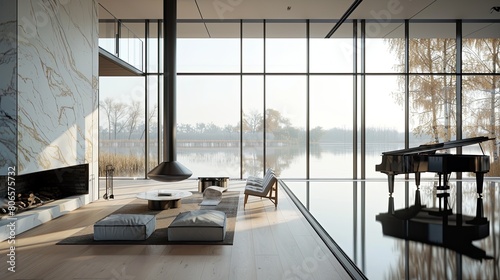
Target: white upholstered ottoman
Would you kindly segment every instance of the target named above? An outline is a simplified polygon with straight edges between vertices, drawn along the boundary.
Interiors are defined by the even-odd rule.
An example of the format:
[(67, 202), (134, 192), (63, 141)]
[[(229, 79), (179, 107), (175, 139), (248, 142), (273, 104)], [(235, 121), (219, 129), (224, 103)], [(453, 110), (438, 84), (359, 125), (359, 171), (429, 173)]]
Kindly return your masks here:
[(94, 240), (145, 240), (156, 230), (156, 219), (154, 215), (134, 214), (112, 214), (100, 220), (94, 224)]
[(194, 211), (189, 211), (178, 214), (168, 228), (168, 241), (223, 241), (226, 233), (226, 215), (224, 212), (215, 210), (192, 210)]

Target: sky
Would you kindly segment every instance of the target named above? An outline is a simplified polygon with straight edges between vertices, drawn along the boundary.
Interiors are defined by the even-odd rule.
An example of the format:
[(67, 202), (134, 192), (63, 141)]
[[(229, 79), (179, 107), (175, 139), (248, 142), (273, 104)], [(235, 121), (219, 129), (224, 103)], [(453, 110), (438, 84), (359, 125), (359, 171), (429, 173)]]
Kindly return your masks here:
[[(212, 123), (219, 126), (236, 125), (239, 120), (239, 107), (240, 75), (225, 76), (212, 75), (202, 76), (182, 75), (182, 73), (204, 72), (239, 73), (239, 40), (212, 39), (208, 43), (193, 39), (185, 39), (178, 42), (177, 79), (177, 123), (195, 124), (201, 122)], [(319, 126), (326, 128), (352, 126), (352, 89), (353, 83), (351, 75), (328, 76), (320, 75), (311, 75), (310, 81), (311, 97), (311, 127)], [(279, 111), (295, 125), (305, 127), (307, 79), (305, 75), (291, 75), (285, 76), (267, 75), (266, 80), (266, 105)], [(404, 116), (401, 108), (394, 103), (392, 93), (398, 90), (395, 76), (378, 76), (366, 77), (368, 125), (389, 128), (404, 131)], [(311, 43), (310, 70), (316, 73), (332, 72), (336, 73), (352, 71), (352, 51), (349, 47), (351, 40), (341, 41), (334, 44), (321, 39)], [(305, 48), (305, 40), (286, 40), (282, 39), (275, 42), (267, 42), (267, 58), (266, 73), (298, 73), (306, 69)], [(100, 78), (100, 101), (108, 97), (128, 103), (134, 100), (144, 101), (144, 78), (139, 77)], [(366, 62), (367, 71), (393, 73), (396, 59), (387, 50), (386, 43), (382, 40), (371, 40), (367, 47)], [(243, 78), (244, 111), (256, 110), (262, 112), (263, 78), (253, 75)], [(253, 40), (244, 41), (243, 59), (245, 72), (253, 73), (263, 71), (262, 54), (262, 40)], [(149, 90), (156, 92), (157, 88), (156, 81), (151, 81), (148, 85)], [(362, 89), (359, 82), (358, 90)]]

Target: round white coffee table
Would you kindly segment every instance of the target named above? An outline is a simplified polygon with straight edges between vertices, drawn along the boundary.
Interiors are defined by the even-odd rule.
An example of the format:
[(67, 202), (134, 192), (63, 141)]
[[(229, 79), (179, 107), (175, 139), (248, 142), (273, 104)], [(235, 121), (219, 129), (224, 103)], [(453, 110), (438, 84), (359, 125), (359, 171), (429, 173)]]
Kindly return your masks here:
[(137, 198), (141, 199), (148, 200), (148, 208), (151, 210), (163, 210), (171, 208), (177, 208), (181, 206), (181, 199), (192, 195), (192, 193), (188, 191), (178, 190), (169, 190), (166, 189), (162, 190), (155, 190), (146, 192), (138, 193)]

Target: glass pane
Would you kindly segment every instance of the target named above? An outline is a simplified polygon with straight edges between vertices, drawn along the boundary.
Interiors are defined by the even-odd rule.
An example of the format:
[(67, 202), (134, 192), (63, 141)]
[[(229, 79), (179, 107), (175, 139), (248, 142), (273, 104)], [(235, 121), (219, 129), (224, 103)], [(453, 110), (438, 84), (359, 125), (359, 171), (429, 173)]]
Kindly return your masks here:
[[(223, 25), (232, 30), (238, 29), (238, 35), (234, 37), (217, 37), (205, 38), (193, 37), (189, 38), (183, 37), (177, 39), (177, 68), (178, 72), (203, 73), (225, 72), (230, 73), (240, 72), (240, 51), (239, 24), (233, 23), (227, 23)], [(209, 31), (219, 30), (220, 24), (218, 25), (212, 25), (207, 27)], [(214, 32), (216, 36), (218, 32)]]
[(100, 176), (105, 176), (104, 169), (106, 165), (111, 164), (115, 167), (114, 177), (139, 177), (144, 178), (145, 170), (145, 143), (144, 139), (145, 109), (144, 77), (100, 77), (99, 82), (100, 107), (99, 122), (99, 158)]
[(352, 28), (354, 27), (349, 23), (345, 23), (333, 34), (331, 38), (325, 39), (325, 35), (329, 32), (334, 25), (334, 23), (311, 23), (310, 26), (310, 65), (310, 73), (353, 73), (353, 41), (352, 37), (353, 33)]
[[(432, 23), (410, 23), (410, 48), (409, 52), (410, 66), (410, 72), (417, 73), (455, 73), (456, 69), (456, 47), (455, 36), (456, 38), (455, 24), (450, 24), (444, 23), (438, 24)], [(398, 46), (397, 52), (399, 53), (404, 46)]]
[(264, 173), (263, 152), (264, 152), (263, 135), (263, 126), (264, 116), (263, 112), (264, 96), (264, 80), (263, 76), (244, 76), (243, 79), (243, 167), (243, 178), (247, 178), (249, 176), (257, 176), (262, 177)]
[(283, 73), (305, 73), (307, 69), (307, 51), (306, 28), (305, 23), (268, 23), (266, 27), (266, 72)]
[(243, 22), (243, 43), (242, 52), (243, 72), (246, 73), (252, 72), (263, 73), (264, 69), (264, 32), (263, 23), (247, 23)]
[(99, 22), (99, 47), (100, 47), (112, 54), (116, 54), (116, 50), (115, 29), (115, 23), (113, 22)]
[[(499, 85), (500, 77), (491, 75), (472, 75), (464, 77), (463, 96), (463, 133), (465, 138), (480, 136), (487, 136), (494, 139), (493, 141), (487, 141), (481, 145), (485, 152), (485, 154), (490, 156), (490, 160), (493, 161), (490, 170), (490, 177), (494, 173), (498, 177), (500, 169), (498, 169), (499, 142), (497, 138), (500, 133), (500, 87), (494, 85)], [(483, 154), (479, 146), (475, 145), (463, 149), (464, 153)]]
[(351, 178), (353, 171), (352, 142), (353, 140), (353, 80), (352, 76), (348, 78), (344, 76), (310, 76), (310, 149), (311, 153), (310, 158), (310, 174), (311, 178)]
[(366, 42), (365, 48), (366, 60), (365, 62), (366, 72), (377, 73), (404, 73), (405, 69), (404, 50), (405, 41), (404, 30), (404, 24), (396, 23), (391, 24), (387, 23), (383, 24), (377, 23), (366, 23)]
[(110, 53), (116, 55), (116, 43), (117, 25), (117, 21), (115, 17), (108, 11), (99, 4), (99, 24), (98, 28), (99, 36), (99, 46)]
[(446, 75), (420, 75), (416, 76), (410, 76), (410, 131), (412, 136), (410, 141), (413, 142), (412, 146), (428, 143), (434, 143), (450, 141), (456, 139), (456, 110), (455, 77)]
[(144, 36), (145, 28), (145, 23), (135, 23), (127, 22), (121, 24), (120, 36), (119, 43), (119, 57), (136, 68), (142, 71), (144, 69), (143, 65), (145, 52), (144, 46), (145, 34)]
[(158, 73), (159, 57), (158, 58), (159, 49), (158, 45), (159, 41), (158, 34), (158, 23), (156, 22), (150, 22), (149, 24), (148, 47), (148, 55), (147, 68), (147, 72), (152, 73)]
[(177, 160), (181, 162), (193, 172), (193, 177), (204, 176), (219, 176), (240, 177), (240, 158), (239, 154), (240, 122), (240, 76), (221, 76), (211, 75), (209, 76), (179, 76), (177, 90)]
[(292, 178), (305, 178), (306, 172), (305, 144), (306, 110), (306, 99), (307, 89), (306, 76), (266, 76), (266, 114), (265, 118), (266, 126), (266, 168), (269, 167), (273, 168), (279, 177)]
[(147, 171), (151, 170), (159, 164), (159, 155), (158, 151), (159, 146), (158, 129), (158, 98), (159, 94), (158, 89), (158, 76), (150, 75), (147, 80), (148, 84), (148, 98), (147, 119), (149, 125), (147, 129), (148, 137), (148, 162)]
[(400, 149), (404, 148), (404, 133), (405, 129), (404, 104), (405, 97), (404, 90), (404, 76), (366, 76), (366, 141), (367, 145), (366, 150), (366, 178), (379, 177), (387, 178), (385, 174), (375, 171), (375, 166), (381, 163), (382, 159), (382, 152)]
[(158, 84), (159, 86), (159, 92), (160, 92), (158, 100), (159, 114), (158, 123), (159, 127), (158, 131), (159, 135), (159, 147), (158, 152), (160, 156), (160, 158), (159, 156), (160, 161), (166, 160), (163, 158), (164, 148), (164, 135), (163, 135), (165, 123), (164, 125), (164, 95), (164, 82), (163, 75), (160, 75)]
[[(491, 23), (468, 23), (463, 25), (463, 47), (462, 52), (463, 66), (463, 73), (500, 73), (500, 39), (499, 37), (500, 23), (493, 24)], [(500, 84), (496, 84), (496, 88), (500, 88)]]
[[(409, 114), (410, 120), (410, 147), (415, 147), (424, 144), (444, 142), (450, 141), (456, 139), (456, 95), (455, 90), (456, 84), (456, 80), (454, 76), (437, 75), (419, 75), (417, 76), (410, 76), (410, 110)], [(423, 173), (422, 177), (434, 178), (435, 173)], [(457, 153), (454, 150), (449, 153)], [(451, 176), (455, 176), (454, 172)]]

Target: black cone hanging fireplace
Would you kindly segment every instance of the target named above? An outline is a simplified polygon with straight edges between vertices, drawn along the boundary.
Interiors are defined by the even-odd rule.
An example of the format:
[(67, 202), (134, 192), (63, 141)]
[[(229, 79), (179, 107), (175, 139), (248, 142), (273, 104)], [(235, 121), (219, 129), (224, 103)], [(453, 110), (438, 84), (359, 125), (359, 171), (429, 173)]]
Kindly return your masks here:
[(175, 138), (176, 132), (176, 42), (177, 36), (176, 32), (177, 18), (177, 0), (163, 0), (163, 6), (164, 28), (164, 36), (163, 40), (164, 44), (164, 87), (163, 118), (163, 162), (149, 172), (148, 177), (154, 180), (168, 182), (180, 181), (188, 178), (192, 175), (191, 171), (176, 160)]

